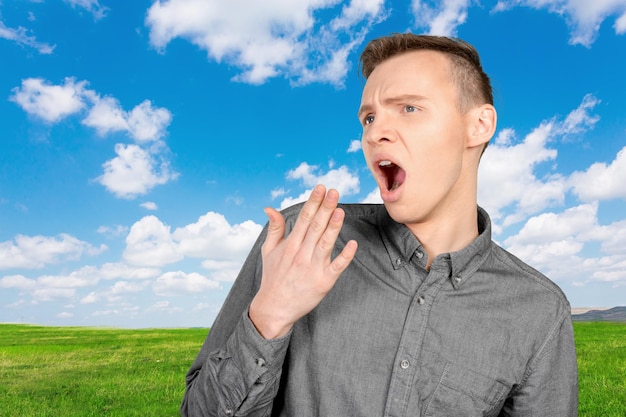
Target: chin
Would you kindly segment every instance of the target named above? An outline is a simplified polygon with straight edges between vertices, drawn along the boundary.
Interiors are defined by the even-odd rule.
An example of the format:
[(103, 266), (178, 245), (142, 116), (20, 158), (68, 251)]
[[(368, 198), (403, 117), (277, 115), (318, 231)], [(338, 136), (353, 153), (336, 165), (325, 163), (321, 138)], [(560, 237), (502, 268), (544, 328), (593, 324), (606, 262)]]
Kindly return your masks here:
[(393, 220), (398, 223), (406, 223), (409, 218), (407, 211), (400, 206), (397, 202), (384, 202), (384, 205), (388, 213)]
[(407, 225), (412, 224), (422, 223), (428, 215), (428, 213), (425, 213), (419, 210), (419, 206), (413, 205), (400, 204), (399, 202), (392, 202), (394, 203), (385, 202), (384, 204), (389, 215), (395, 222)]

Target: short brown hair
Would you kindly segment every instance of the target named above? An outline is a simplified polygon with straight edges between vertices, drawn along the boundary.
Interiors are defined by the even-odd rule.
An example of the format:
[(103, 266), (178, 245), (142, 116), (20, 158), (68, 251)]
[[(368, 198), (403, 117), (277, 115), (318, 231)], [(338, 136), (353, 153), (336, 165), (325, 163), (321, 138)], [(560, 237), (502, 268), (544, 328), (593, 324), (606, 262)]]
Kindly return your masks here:
[(457, 104), (460, 111), (464, 113), (473, 107), (487, 103), (493, 105), (493, 93), (489, 78), (482, 68), (479, 55), (475, 48), (470, 44), (460, 39), (440, 36), (420, 35), (409, 33), (402, 33), (383, 37), (370, 41), (363, 51), (360, 58), (362, 72), (366, 80), (378, 65), (392, 56), (416, 50), (432, 50), (444, 53), (450, 58), (453, 82), (457, 85), (459, 98)]

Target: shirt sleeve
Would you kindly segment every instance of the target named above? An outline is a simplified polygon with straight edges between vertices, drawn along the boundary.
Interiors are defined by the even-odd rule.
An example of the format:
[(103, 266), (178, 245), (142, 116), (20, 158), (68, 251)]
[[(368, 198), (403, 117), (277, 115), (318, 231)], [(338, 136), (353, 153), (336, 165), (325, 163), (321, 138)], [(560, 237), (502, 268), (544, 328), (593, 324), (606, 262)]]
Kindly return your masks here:
[(261, 261), (260, 250), (266, 231), (264, 230), (252, 249), (237, 278), (196, 359), (187, 373), (185, 394), (181, 406), (181, 416), (218, 416), (222, 417), (241, 416), (253, 417), (270, 415), (274, 398), (279, 388), (282, 369), (291, 334), (279, 339), (267, 340), (259, 334), (248, 316), (248, 307), (260, 284), (261, 274)]
[(574, 338), (571, 316), (568, 309), (563, 315), (539, 351), (531, 361), (524, 381), (505, 403), (500, 416), (524, 417), (537, 416), (576, 417), (578, 413), (578, 377)]

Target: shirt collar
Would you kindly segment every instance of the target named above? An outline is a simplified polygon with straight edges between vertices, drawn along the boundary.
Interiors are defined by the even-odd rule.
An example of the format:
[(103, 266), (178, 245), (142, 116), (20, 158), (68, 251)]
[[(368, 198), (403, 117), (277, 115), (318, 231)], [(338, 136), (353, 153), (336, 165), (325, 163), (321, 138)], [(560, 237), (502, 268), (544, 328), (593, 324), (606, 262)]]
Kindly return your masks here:
[[(491, 224), (490, 219), (486, 211), (478, 206), (478, 237), (462, 250), (456, 252), (441, 254), (433, 261), (431, 268), (447, 274), (454, 288), (457, 289), (467, 281), (482, 264), (491, 243)], [(389, 215), (382, 204), (377, 215), (379, 219), (381, 237), (387, 251), (391, 265), (396, 270), (405, 266), (421, 247), (421, 243), (405, 225), (395, 222)]]
[(421, 245), (413, 233), (403, 224), (395, 222), (389, 215), (384, 205), (379, 205), (379, 211), (377, 214), (381, 237), (388, 254), (392, 267), (397, 270), (405, 266), (409, 261), (413, 255)]

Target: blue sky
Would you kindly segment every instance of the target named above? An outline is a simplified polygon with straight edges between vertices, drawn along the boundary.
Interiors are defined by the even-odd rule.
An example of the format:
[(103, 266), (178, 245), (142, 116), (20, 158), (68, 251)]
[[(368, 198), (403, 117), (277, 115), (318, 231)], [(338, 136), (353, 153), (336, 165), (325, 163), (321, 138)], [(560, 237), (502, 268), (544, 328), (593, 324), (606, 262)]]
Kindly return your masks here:
[(394, 32), (409, 31), (457, 36), (475, 44), (492, 79), (499, 118), (498, 130), (481, 162), (479, 203), (491, 213), (496, 241), (549, 276), (560, 285), (574, 307), (609, 307), (626, 303), (626, 0), (577, 1), (573, 0), (432, 1), (332, 0), (231, 0), (108, 1), (104, 0), (0, 1), (0, 322), (135, 327), (210, 326), (248, 251), (265, 222), (264, 206), (284, 207), (303, 200), (317, 182), (339, 189), (342, 202), (380, 202), (359, 148), (361, 130), (356, 114), (364, 81), (358, 72), (358, 56), (367, 40)]

